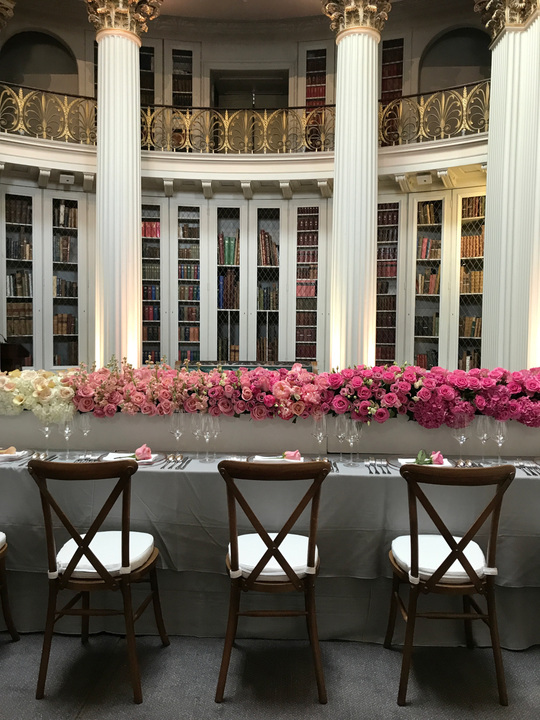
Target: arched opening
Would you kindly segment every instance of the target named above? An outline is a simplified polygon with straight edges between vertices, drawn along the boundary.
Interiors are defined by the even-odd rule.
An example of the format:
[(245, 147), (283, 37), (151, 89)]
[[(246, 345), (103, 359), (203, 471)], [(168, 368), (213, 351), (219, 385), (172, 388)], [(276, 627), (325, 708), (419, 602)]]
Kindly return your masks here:
[(31, 31), (19, 33), (7, 40), (0, 51), (0, 80), (18, 85), (23, 85), (49, 91), (65, 94), (78, 94), (79, 90), (77, 62), (70, 50), (58, 40), (51, 36), (44, 33)]
[(460, 28), (449, 31), (437, 38), (426, 50), (420, 62), (419, 79), (419, 93), (424, 94), (433, 92), (445, 88), (480, 82), (490, 77), (491, 67), (491, 52), (489, 48), (490, 40), (488, 35), (479, 29), (471, 28)]

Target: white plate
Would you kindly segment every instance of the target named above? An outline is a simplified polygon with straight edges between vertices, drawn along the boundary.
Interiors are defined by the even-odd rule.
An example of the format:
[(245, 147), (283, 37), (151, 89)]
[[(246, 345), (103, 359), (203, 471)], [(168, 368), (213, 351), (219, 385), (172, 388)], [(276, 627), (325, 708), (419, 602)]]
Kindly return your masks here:
[(23, 459), (31, 454), (31, 450), (24, 450), (22, 451), (18, 451), (14, 453), (8, 454), (0, 454), (0, 463), (17, 461)]
[[(134, 453), (127, 453), (109, 453), (102, 458), (102, 462), (107, 462), (120, 460), (131, 459), (137, 459), (134, 457)], [(157, 453), (153, 453), (150, 459), (146, 460), (137, 460), (138, 464), (143, 465), (151, 465), (163, 456)]]
[[(429, 466), (434, 468), (441, 467), (453, 467), (453, 465), (448, 459), (444, 458), (443, 464), (429, 464)], [(416, 458), (406, 458), (408, 459), (398, 458), (398, 462), (400, 466), (406, 464), (416, 464)]]
[(250, 462), (263, 462), (270, 463), (299, 462), (303, 462), (303, 457), (299, 460), (295, 460), (287, 459), (282, 456), (271, 456), (256, 455), (246, 458)]

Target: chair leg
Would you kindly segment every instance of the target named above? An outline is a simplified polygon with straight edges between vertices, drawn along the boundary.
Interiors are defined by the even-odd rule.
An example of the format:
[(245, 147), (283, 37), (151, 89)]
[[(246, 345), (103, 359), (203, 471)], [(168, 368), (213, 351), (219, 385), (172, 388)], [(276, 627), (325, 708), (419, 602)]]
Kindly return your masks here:
[(170, 642), (165, 627), (163, 619), (158, 585), (156, 568), (154, 566), (151, 570), (149, 575), (152, 594), (152, 599), (156, 624), (158, 629), (163, 646), (169, 646)]
[(308, 631), (313, 657), (317, 685), (319, 702), (322, 704), (327, 704), (327, 695), (319, 641), (317, 624), (315, 600), (315, 593), (313, 581), (307, 583), (305, 595), (308, 626)]
[(13, 641), (18, 641), (20, 638), (15, 626), (11, 613), (7, 583), (7, 575), (4, 554), (0, 559), (0, 598), (2, 606), (4, 620), (6, 625), (6, 627), (11, 636)]
[(408, 605), (405, 638), (403, 650), (402, 663), (397, 703), (401, 706), (405, 705), (412, 653), (416, 614), (418, 595), (418, 590), (416, 585), (411, 585), (409, 591), (409, 601)]
[(134, 702), (138, 704), (142, 703), (142, 692), (139, 667), (137, 657), (134, 624), (134, 619), (131, 592), (131, 587), (129, 583), (122, 583), (121, 587), (123, 598), (124, 614), (125, 620), (128, 661), (134, 697)]
[[(464, 622), (466, 643), (467, 647), (472, 649), (474, 646), (474, 641), (472, 629), (472, 619), (465, 619)], [(471, 613), (471, 608), (472, 608), (469, 596), (465, 595), (463, 597), (463, 609), (464, 613)]]
[(228, 620), (224, 644), (224, 647), (215, 698), (215, 702), (219, 703), (223, 701), (224, 692), (232, 649), (236, 634), (238, 622), (238, 615), (240, 604), (240, 584), (232, 579), (231, 583), (229, 607)]
[[(88, 643), (89, 637), (89, 615), (87, 614), (81, 616), (81, 640), (83, 644)], [(82, 609), (85, 611), (89, 611), (90, 605), (90, 593), (86, 591), (87, 592), (82, 592)]]
[(392, 584), (392, 590), (388, 621), (387, 629), (383, 645), (387, 649), (391, 647), (392, 640), (394, 632), (398, 605), (398, 600), (400, 581), (398, 577), (394, 574)]
[(52, 580), (49, 583), (48, 604), (42, 651), (36, 693), (36, 699), (42, 699), (44, 695), (44, 691), (47, 673), (54, 628), (56, 609), (56, 605), (58, 590), (56, 581)]
[(490, 632), (495, 665), (500, 704), (504, 706), (508, 706), (508, 699), (500, 642), (496, 610), (493, 584), (489, 584), (487, 590), (486, 597)]

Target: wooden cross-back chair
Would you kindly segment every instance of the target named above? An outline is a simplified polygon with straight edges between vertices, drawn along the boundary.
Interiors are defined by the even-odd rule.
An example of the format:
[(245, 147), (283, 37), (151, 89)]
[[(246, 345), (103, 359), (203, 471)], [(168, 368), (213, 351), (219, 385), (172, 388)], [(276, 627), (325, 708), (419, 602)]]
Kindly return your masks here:
[[(128, 460), (87, 464), (65, 463), (31, 460), (27, 468), (39, 488), (44, 518), (48, 562), (49, 594), (45, 631), (36, 694), (37, 699), (43, 698), (53, 633), (56, 622), (64, 616), (81, 616), (82, 642), (88, 642), (90, 616), (120, 615), (124, 617), (129, 668), (135, 703), (143, 702), (139, 668), (136, 651), (134, 623), (152, 601), (157, 626), (163, 645), (169, 644), (162, 616), (156, 572), (156, 565), (159, 553), (150, 534), (130, 531), (131, 476), (139, 469), (135, 460)], [(48, 480), (72, 482), (77, 481), (109, 481), (112, 489), (86, 529), (79, 531), (66, 514), (50, 489)], [(106, 590), (118, 592), (122, 595), (122, 609), (90, 607), (90, 592)], [(137, 609), (133, 607), (131, 585), (145, 581), (150, 583), (150, 591)], [(71, 537), (57, 553), (52, 517), (58, 518)], [(64, 589), (75, 593), (63, 607), (57, 608), (58, 593)], [(111, 520), (110, 516), (118, 500), (121, 507), (120, 519)], [(101, 530), (106, 521), (116, 526), (120, 525), (120, 530)]]
[[(229, 612), (222, 660), (215, 699), (217, 703), (222, 701), (232, 649), (240, 616), (265, 617), (305, 616), (313, 655), (319, 702), (326, 703), (327, 698), (317, 628), (315, 600), (315, 578), (319, 570), (319, 561), (316, 539), (321, 486), (331, 468), (329, 462), (267, 463), (224, 460), (219, 463), (218, 468), (226, 483), (230, 542), (226, 563), (231, 581)], [(259, 519), (255, 511), (237, 484), (237, 480), (279, 483), (304, 480), (312, 482), (281, 528), (276, 532), (268, 532)], [(302, 592), (305, 599), (305, 610), (262, 610), (240, 611), (241, 592), (251, 590), (267, 593)], [(305, 509), (309, 511), (309, 536), (298, 535), (290, 532)], [(238, 535), (237, 506), (242, 510), (256, 532)], [(272, 497), (278, 502), (279, 486)]]
[[(434, 619), (463, 619), (465, 626), (465, 636), (468, 647), (473, 647), (472, 620), (482, 620), (489, 628), (494, 658), (500, 703), (508, 705), (507, 694), (497, 621), (495, 601), (496, 552), (499, 521), (503, 497), (515, 475), (515, 468), (511, 465), (466, 469), (448, 468), (408, 464), (401, 467), (400, 472), (407, 482), (410, 530), (410, 535), (398, 537), (393, 541), (389, 556), (393, 571), (393, 582), (391, 604), (384, 646), (390, 647), (394, 631), (396, 615), (399, 607), (406, 624), (398, 699), (398, 705), (405, 705), (416, 617)], [(454, 486), (457, 492), (466, 488), (491, 486), (493, 491), (489, 500), (465, 533), (461, 537), (454, 536), (424, 491), (422, 485)], [(463, 596), (463, 612), (417, 612), (418, 597), (430, 593)], [(420, 507), (424, 509), (436, 528), (436, 534), (419, 534), (418, 511)], [(488, 532), (487, 554), (473, 539), (486, 524)], [(409, 597), (407, 605), (400, 595), (400, 588), (403, 584), (409, 587)], [(475, 595), (484, 596), (486, 609), (482, 609), (475, 599)]]
[(6, 561), (6, 557), (8, 546), (5, 533), (0, 532), (0, 597), (5, 625), (12, 638), (13, 641), (18, 641), (20, 638), (15, 626), (12, 616), (10, 607), (7, 582)]

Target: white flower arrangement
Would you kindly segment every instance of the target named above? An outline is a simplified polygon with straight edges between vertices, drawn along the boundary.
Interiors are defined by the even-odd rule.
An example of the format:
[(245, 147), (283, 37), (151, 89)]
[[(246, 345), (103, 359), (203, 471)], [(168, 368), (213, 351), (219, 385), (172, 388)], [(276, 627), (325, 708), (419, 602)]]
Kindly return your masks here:
[(56, 372), (29, 369), (12, 371), (8, 373), (0, 373), (0, 415), (18, 415), (24, 410), (31, 410), (41, 422), (60, 423), (73, 416), (75, 409), (73, 402), (74, 391), (70, 385), (65, 383), (64, 379), (70, 375), (70, 371)]

